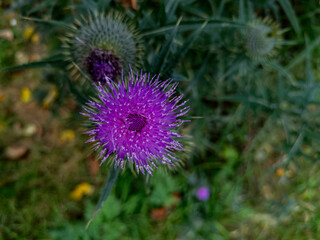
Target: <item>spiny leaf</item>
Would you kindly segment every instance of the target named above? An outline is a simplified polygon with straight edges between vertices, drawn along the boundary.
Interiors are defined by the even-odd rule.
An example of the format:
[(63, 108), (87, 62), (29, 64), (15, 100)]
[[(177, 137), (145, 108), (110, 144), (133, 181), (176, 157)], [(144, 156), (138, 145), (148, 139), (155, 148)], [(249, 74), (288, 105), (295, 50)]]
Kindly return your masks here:
[(36, 5), (30, 9), (27, 13), (27, 15), (29, 15), (33, 13), (38, 12), (42, 10), (46, 10), (51, 9), (55, 6), (56, 2), (55, 0), (45, 0), (47, 1), (42, 1), (44, 2), (37, 4), (39, 5)]
[(70, 79), (71, 78), (67, 77), (67, 73), (66, 72), (65, 77), (66, 81), (68, 84), (70, 91), (75, 97), (75, 99), (76, 99), (78, 103), (83, 104), (85, 104), (86, 103), (88, 99), (82, 94), (82, 92), (77, 89), (75, 85)]
[(170, 48), (176, 35), (178, 28), (179, 25), (182, 18), (180, 18), (175, 26), (172, 31), (170, 35), (167, 40), (162, 47), (160, 53), (155, 56), (152, 62), (153, 70), (154, 73), (161, 73), (164, 67), (167, 56), (168, 58)]
[(252, 96), (244, 96), (244, 94), (237, 94), (233, 95), (221, 96), (215, 98), (211, 98), (209, 99), (216, 100), (221, 100), (244, 103), (245, 104), (254, 104), (262, 106), (273, 110), (278, 108), (277, 104), (273, 103), (269, 103), (262, 99)]
[(170, 71), (175, 67), (188, 51), (189, 49), (202, 31), (205, 27), (207, 25), (207, 21), (205, 21), (201, 27), (202, 28), (197, 29), (186, 41), (183, 45), (171, 59), (171, 60), (167, 65), (165, 70), (164, 73), (166, 73)]
[[(218, 28), (231, 28), (229, 27), (238, 28), (245, 27), (245, 24), (244, 24), (234, 21), (226, 19), (208, 19), (207, 22), (207, 27)], [(142, 37), (160, 35), (165, 34), (169, 31), (171, 31), (175, 29), (176, 28), (176, 24), (169, 24), (169, 25), (161, 27), (157, 29), (150, 29), (146, 30), (142, 33), (141, 34)], [(189, 21), (184, 21), (179, 24), (179, 31), (188, 31), (197, 29), (201, 27), (203, 23), (203, 20), (187, 20)]]
[(91, 218), (87, 224), (86, 229), (87, 229), (92, 221), (98, 213), (100, 210), (103, 204), (108, 197), (115, 183), (117, 178), (120, 171), (120, 167), (111, 167), (109, 175), (107, 180), (104, 186), (99, 199), (98, 203), (94, 212)]
[(86, 80), (90, 82), (92, 81), (86, 73), (74, 62), (71, 63), (75, 66), (75, 67)]
[(193, 79), (189, 85), (185, 92), (187, 93), (189, 92), (198, 85), (199, 82), (202, 78), (206, 71), (208, 66), (208, 62), (210, 57), (210, 54), (207, 54), (206, 58), (204, 59), (203, 63), (200, 68), (195, 75)]
[(57, 55), (52, 56), (44, 59), (40, 61), (37, 61), (20, 65), (13, 66), (7, 67), (0, 69), (3, 71), (12, 71), (29, 69), (43, 67), (47, 67), (48, 65), (52, 66), (53, 65), (61, 64), (63, 61), (63, 57), (61, 54), (57, 54)]
[(47, 24), (53, 25), (68, 29), (68, 30), (73, 31), (74, 31), (74, 28), (73, 28), (69, 25), (65, 23), (59, 21), (53, 20), (49, 20), (34, 18), (26, 17), (22, 17), (23, 20), (25, 20), (37, 22)]

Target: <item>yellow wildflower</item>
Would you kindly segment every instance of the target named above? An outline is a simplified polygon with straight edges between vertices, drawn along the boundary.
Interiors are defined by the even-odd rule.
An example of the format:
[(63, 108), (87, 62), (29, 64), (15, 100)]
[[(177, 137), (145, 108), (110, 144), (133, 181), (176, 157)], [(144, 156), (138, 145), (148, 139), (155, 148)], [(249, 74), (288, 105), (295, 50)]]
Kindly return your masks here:
[(40, 39), (40, 38), (39, 34), (35, 33), (31, 38), (31, 42), (35, 44), (39, 43)]
[(77, 185), (74, 190), (70, 193), (69, 197), (74, 200), (78, 201), (82, 199), (84, 195), (89, 195), (93, 193), (93, 187), (89, 184), (84, 182)]
[(34, 32), (34, 28), (30, 26), (28, 26), (25, 30), (23, 34), (23, 37), (28, 40), (29, 39), (30, 39)]
[(29, 103), (31, 100), (31, 92), (29, 88), (22, 88), (21, 93), (21, 101), (24, 103)]
[(73, 130), (65, 130), (61, 133), (60, 137), (60, 141), (63, 143), (70, 141), (73, 141), (75, 138), (75, 134)]
[(278, 177), (282, 177), (284, 173), (284, 168), (278, 168), (276, 171), (276, 173)]

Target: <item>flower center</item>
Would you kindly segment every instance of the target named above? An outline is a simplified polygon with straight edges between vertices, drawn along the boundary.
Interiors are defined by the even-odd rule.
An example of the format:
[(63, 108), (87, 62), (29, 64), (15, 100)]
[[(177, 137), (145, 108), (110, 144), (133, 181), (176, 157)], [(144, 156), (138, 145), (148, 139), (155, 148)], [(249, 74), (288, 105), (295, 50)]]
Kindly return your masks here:
[(115, 80), (118, 75), (120, 74), (121, 70), (120, 62), (118, 58), (117, 57), (113, 55), (112, 51), (104, 51), (96, 49), (95, 48), (85, 60), (85, 64), (87, 72), (89, 73), (91, 77), (94, 82), (99, 82), (105, 85), (106, 81), (106, 77), (110, 78), (111, 80)]
[(128, 123), (128, 130), (133, 131), (140, 132), (144, 126), (145, 126), (147, 122), (146, 123), (146, 118), (138, 114), (134, 113), (135, 114), (129, 114), (126, 119)]

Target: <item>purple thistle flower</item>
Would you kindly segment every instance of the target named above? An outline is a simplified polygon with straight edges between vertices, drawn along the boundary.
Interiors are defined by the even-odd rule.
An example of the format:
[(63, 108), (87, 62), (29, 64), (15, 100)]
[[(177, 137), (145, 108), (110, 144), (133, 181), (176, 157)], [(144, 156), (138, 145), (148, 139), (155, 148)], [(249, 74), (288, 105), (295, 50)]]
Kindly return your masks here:
[(129, 76), (129, 80), (125, 82), (122, 75), (122, 82), (116, 83), (112, 81), (106, 81), (105, 87), (100, 84), (95, 85), (98, 91), (99, 100), (95, 101), (89, 101), (84, 113), (94, 125), (93, 129), (87, 132), (91, 138), (86, 142), (94, 142), (95, 150), (100, 150), (101, 165), (111, 155), (113, 155), (115, 167), (121, 165), (122, 169), (127, 161), (136, 165), (137, 172), (141, 171), (144, 175), (145, 170), (152, 175), (153, 167), (157, 167), (157, 163), (170, 165), (174, 165), (172, 161), (177, 160), (174, 155), (175, 150), (180, 151), (184, 150), (182, 144), (176, 140), (182, 136), (172, 130), (188, 120), (178, 119), (189, 111), (189, 106), (184, 106), (188, 100), (179, 103), (183, 95), (171, 97), (175, 92), (178, 83), (175, 83), (170, 87), (172, 80), (160, 81), (158, 77), (152, 77), (142, 72), (135, 77), (132, 73)]
[(210, 191), (208, 187), (199, 187), (201, 188), (197, 189), (197, 193), (196, 194), (198, 199), (202, 201), (207, 201), (209, 199), (210, 195)]
[(113, 55), (112, 51), (105, 51), (94, 49), (90, 54), (85, 60), (86, 69), (87, 71), (90, 75), (93, 81), (96, 83), (100, 82), (103, 86), (106, 82), (106, 76), (112, 80), (116, 80), (117, 76), (121, 73), (121, 67), (119, 58)]

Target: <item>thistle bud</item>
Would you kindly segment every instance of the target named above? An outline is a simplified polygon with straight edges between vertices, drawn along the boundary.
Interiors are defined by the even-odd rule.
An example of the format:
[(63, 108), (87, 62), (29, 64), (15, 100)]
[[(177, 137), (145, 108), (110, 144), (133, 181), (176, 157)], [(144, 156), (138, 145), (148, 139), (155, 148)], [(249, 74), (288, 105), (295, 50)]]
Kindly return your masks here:
[(66, 38), (63, 39), (66, 51), (67, 59), (70, 63), (70, 71), (72, 79), (78, 79), (83, 72), (95, 83), (105, 84), (108, 78), (114, 81), (118, 79), (122, 71), (125, 73), (129, 72), (129, 65), (133, 70), (139, 67), (142, 57), (142, 46), (140, 38), (132, 24), (125, 20), (123, 16), (115, 13), (107, 15), (99, 12), (94, 14), (88, 14), (88, 17), (83, 17), (75, 21), (73, 25), (73, 31), (70, 31)]

